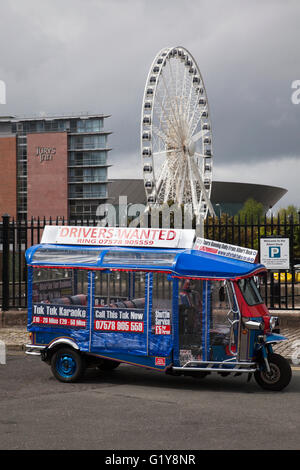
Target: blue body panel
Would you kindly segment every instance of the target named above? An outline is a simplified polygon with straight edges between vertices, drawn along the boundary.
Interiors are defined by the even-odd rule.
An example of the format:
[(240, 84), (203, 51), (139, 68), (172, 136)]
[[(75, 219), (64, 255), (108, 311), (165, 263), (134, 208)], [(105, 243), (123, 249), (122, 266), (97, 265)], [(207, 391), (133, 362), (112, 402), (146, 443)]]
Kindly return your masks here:
[[(265, 270), (264, 266), (260, 264), (255, 264), (247, 262), (195, 250), (142, 248), (106, 247), (82, 247), (85, 251), (100, 252), (98, 257), (92, 262), (85, 263), (79, 262), (58, 262), (55, 257), (57, 250), (72, 252), (80, 250), (79, 246), (60, 245), (40, 244), (29, 248), (26, 252), (26, 260), (28, 265), (35, 266), (57, 266), (66, 268), (71, 267), (97, 269), (134, 269), (154, 271), (160, 270), (169, 272), (179, 276), (198, 277), (216, 279), (232, 279), (254, 275), (256, 271)], [(174, 257), (172, 265), (141, 263), (136, 264), (106, 263), (104, 259), (107, 253), (116, 251), (139, 254), (139, 252), (160, 255), (173, 253)], [(49, 254), (46, 261), (35, 261), (34, 256), (37, 251), (45, 251)], [(53, 255), (51, 257), (51, 251), (53, 251)]]

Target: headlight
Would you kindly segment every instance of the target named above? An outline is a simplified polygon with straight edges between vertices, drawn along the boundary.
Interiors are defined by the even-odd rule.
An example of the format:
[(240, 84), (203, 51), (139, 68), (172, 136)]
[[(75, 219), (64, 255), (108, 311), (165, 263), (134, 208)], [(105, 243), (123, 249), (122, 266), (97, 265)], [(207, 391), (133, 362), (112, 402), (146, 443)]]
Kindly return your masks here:
[(279, 322), (278, 317), (271, 316), (270, 319), (270, 329), (273, 330), (277, 325), (278, 327)]

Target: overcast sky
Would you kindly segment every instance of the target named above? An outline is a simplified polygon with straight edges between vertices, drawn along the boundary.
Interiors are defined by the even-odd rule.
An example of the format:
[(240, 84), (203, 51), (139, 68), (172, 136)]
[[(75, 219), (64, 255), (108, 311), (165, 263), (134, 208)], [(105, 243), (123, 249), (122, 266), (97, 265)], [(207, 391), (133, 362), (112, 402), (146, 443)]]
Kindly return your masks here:
[(6, 105), (0, 104), (0, 115), (21, 114), (94, 112), (112, 114), (105, 127), (114, 133), (109, 139), (111, 165), (109, 177), (142, 177), (139, 150), (139, 131), (143, 90), (150, 65), (158, 51), (164, 47), (182, 46), (189, 50), (199, 65), (208, 94), (213, 130), (214, 168), (214, 180), (250, 182), (282, 186), (289, 191), (279, 203), (281, 207), (291, 203), (300, 206), (299, 186), (300, 176), (300, 104), (292, 104), (292, 83), (300, 78), (299, 44), (300, 40), (300, 0), (181, 0), (9, 0), (0, 0), (0, 79), (7, 83)]

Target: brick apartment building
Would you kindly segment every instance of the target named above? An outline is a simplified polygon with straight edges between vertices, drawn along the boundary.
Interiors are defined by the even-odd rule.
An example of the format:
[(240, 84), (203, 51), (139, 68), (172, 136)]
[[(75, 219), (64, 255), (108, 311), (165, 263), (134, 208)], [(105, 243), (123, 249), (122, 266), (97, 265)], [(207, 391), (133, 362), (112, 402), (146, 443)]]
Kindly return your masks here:
[(98, 205), (107, 200), (108, 186), (107, 172), (108, 168), (108, 136), (111, 132), (104, 130), (104, 120), (110, 116), (100, 115), (79, 115), (70, 116), (40, 117), (21, 118), (10, 116), (0, 116), (0, 163), (1, 167), (0, 208), (1, 214), (7, 213), (16, 219), (22, 220), (34, 217), (44, 217), (87, 218), (95, 216)]

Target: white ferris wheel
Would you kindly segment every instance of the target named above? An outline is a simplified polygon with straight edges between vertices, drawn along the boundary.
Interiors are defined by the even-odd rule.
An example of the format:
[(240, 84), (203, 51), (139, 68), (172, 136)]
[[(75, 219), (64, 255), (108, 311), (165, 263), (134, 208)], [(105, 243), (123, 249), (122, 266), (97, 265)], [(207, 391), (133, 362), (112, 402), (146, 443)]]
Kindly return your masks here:
[(198, 218), (204, 220), (208, 213), (215, 215), (210, 199), (212, 180), (212, 134), (208, 102), (205, 88), (199, 68), (193, 56), (184, 47), (173, 47), (163, 49), (157, 54), (150, 68), (145, 87), (142, 106), (141, 129), (141, 148), (144, 182), (148, 209), (171, 201), (179, 205), (186, 204), (191, 204), (193, 213)]

